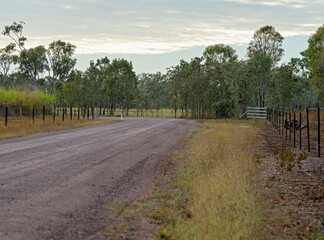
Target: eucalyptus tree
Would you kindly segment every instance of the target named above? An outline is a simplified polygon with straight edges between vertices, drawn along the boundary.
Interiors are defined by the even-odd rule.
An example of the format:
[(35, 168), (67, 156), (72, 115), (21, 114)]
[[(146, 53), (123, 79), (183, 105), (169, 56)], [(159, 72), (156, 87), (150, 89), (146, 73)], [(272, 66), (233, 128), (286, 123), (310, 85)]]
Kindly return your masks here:
[(252, 60), (252, 64), (255, 68), (255, 73), (256, 73), (254, 77), (259, 91), (257, 94), (259, 97), (259, 105), (264, 108), (266, 100), (265, 98), (267, 91), (267, 86), (270, 80), (270, 73), (272, 68), (275, 67), (282, 57), (284, 52), (282, 45), (284, 39), (279, 32), (272, 26), (267, 25), (262, 27), (254, 33), (253, 38), (249, 44), (247, 56)]
[(76, 46), (66, 42), (60, 40), (51, 42), (46, 52), (48, 64), (47, 68), (48, 72), (48, 80), (50, 87), (49, 91), (52, 93), (55, 91), (55, 87), (57, 86), (58, 82), (64, 83), (74, 68), (76, 64), (76, 59), (72, 57), (75, 51)]
[(266, 103), (266, 99), (267, 89), (270, 83), (271, 77), (271, 70), (273, 65), (273, 61), (272, 60), (268, 55), (262, 54), (258, 54), (253, 56), (253, 57), (249, 59), (249, 65), (251, 81), (253, 81), (254, 87), (254, 91), (250, 93), (255, 96), (255, 103), (259, 105), (260, 107), (264, 107)]
[(240, 114), (246, 111), (248, 105), (255, 105), (253, 104), (254, 86), (255, 88), (253, 81), (251, 81), (251, 70), (249, 65), (249, 61), (245, 60), (241, 60), (236, 63), (233, 69), (232, 79), (232, 83), (230, 87), (231, 96), (234, 102), (234, 111), (236, 110)]
[[(104, 66), (100, 66), (101, 64), (101, 59), (98, 59), (96, 63), (93, 61), (90, 62), (90, 65), (85, 72), (85, 74), (89, 80), (90, 81), (90, 85), (88, 89), (89, 92), (91, 92), (92, 99), (91, 100), (91, 104), (90, 102), (91, 107), (96, 106), (103, 106), (105, 101), (104, 90), (103, 88), (102, 90), (102, 84), (107, 75), (104, 74), (107, 72), (108, 64), (106, 68), (102, 67)], [(109, 61), (108, 59), (108, 63), (109, 65)]]
[(146, 114), (148, 110), (152, 108), (152, 105), (150, 97), (151, 97), (148, 87), (148, 83), (150, 80), (150, 74), (146, 73), (142, 73), (137, 76), (138, 80), (138, 94), (136, 98), (137, 108), (140, 108), (142, 112), (144, 108), (146, 112)]
[(265, 25), (267, 26), (262, 27), (254, 33), (253, 38), (249, 44), (248, 51), (248, 57), (251, 58), (257, 55), (265, 55), (272, 59), (272, 63), (274, 67), (281, 59), (284, 53), (284, 51), (282, 47), (282, 44), (284, 39), (281, 34), (277, 31), (275, 29), (273, 26)]
[(295, 108), (300, 108), (298, 109), (309, 107), (316, 106), (316, 91), (314, 87), (312, 86), (310, 81), (311, 79), (311, 72), (308, 60), (305, 57), (305, 52), (301, 52), (302, 57), (300, 58), (291, 58), (290, 62), (288, 63), (292, 68), (294, 76), (295, 81), (294, 82), (294, 93), (292, 101), (292, 107)]
[(20, 23), (14, 22), (9, 26), (5, 26), (4, 30), (2, 34), (11, 38), (16, 49), (19, 53), (19, 57), (17, 58), (17, 62), (19, 65), (19, 69), (24, 73), (28, 74), (30, 81), (32, 87), (36, 89), (39, 87), (39, 81), (41, 80), (41, 76), (44, 71), (47, 67), (46, 50), (44, 46), (38, 46), (33, 48), (27, 49), (25, 47), (25, 43), (27, 39), (23, 34), (23, 28), (24, 22), (21, 21)]
[(5, 27), (2, 33), (5, 36), (7, 36), (12, 39), (17, 50), (19, 52), (23, 51), (25, 48), (24, 46), (27, 39), (24, 35), (23, 37), (23, 25), (26, 24), (22, 21), (18, 22), (20, 23), (14, 22), (13, 23), (13, 24), (9, 26), (5, 26)]
[(73, 70), (69, 76), (67, 82), (64, 83), (62, 90), (62, 94), (64, 98), (64, 103), (68, 106), (74, 106), (81, 107), (85, 105), (88, 100), (87, 101), (88, 89), (88, 85), (84, 86), (82, 85), (85, 83), (84, 78), (84, 73), (81, 73), (83, 72), (77, 70)]
[(272, 91), (269, 91), (268, 96), (268, 100), (269, 104), (275, 108), (281, 108), (290, 109), (292, 106), (292, 99), (294, 95), (295, 76), (294, 76), (293, 72), (293, 68), (291, 65), (287, 64), (282, 64), (282, 65), (273, 69), (271, 82), (269, 85), (269, 89)]
[(4, 48), (0, 49), (0, 72), (2, 75), (5, 82), (7, 79), (8, 73), (12, 64), (13, 64), (16, 59), (16, 56), (14, 55), (15, 49), (15, 44), (13, 43), (11, 43)]
[(315, 33), (309, 38), (308, 43), (308, 47), (306, 51), (306, 56), (309, 62), (312, 74), (312, 78), (311, 81), (312, 85), (316, 88), (318, 97), (320, 104), (324, 104), (324, 23), (323, 25), (319, 27)]
[(131, 105), (132, 101), (135, 97), (134, 90), (137, 86), (137, 78), (135, 72), (133, 71), (133, 67), (132, 62), (128, 62), (127, 60), (123, 59), (114, 59), (108, 67), (108, 74), (102, 85), (109, 100), (111, 104), (111, 113), (114, 107), (119, 104), (122, 110), (122, 114), (124, 114), (124, 110), (128, 110)]
[(170, 105), (174, 109), (175, 113), (175, 116), (177, 116), (177, 111), (180, 107), (182, 112), (182, 118), (184, 115), (184, 110), (187, 118), (188, 117), (189, 105), (189, 97), (191, 93), (190, 92), (188, 86), (189, 88), (189, 78), (190, 74), (189, 63), (183, 60), (181, 60), (179, 64), (168, 69), (167, 76), (169, 84)]
[(98, 86), (97, 97), (97, 104), (101, 107), (107, 108), (108, 106), (108, 101), (105, 95), (105, 92), (103, 87), (102, 86), (105, 79), (107, 78), (108, 74), (110, 61), (107, 56), (96, 60), (96, 64), (95, 65), (97, 69), (97, 82)]
[(219, 117), (228, 117), (232, 111), (233, 100), (231, 96), (230, 87), (232, 84), (233, 76), (233, 68), (238, 58), (235, 51), (232, 47), (222, 44), (217, 44), (207, 47), (204, 52), (203, 56), (205, 60), (205, 67), (208, 80), (209, 80), (210, 88), (207, 89), (206, 105), (209, 106), (210, 111), (214, 111), (215, 115)]
[(27, 74), (30, 77), (31, 85), (36, 90), (39, 86), (39, 82), (41, 79), (42, 75), (47, 67), (46, 50), (44, 46), (38, 46), (36, 47), (22, 50), (18, 59), (19, 67), (20, 71)]
[(205, 113), (205, 99), (206, 101), (205, 95), (206, 89), (208, 89), (209, 85), (204, 73), (203, 58), (201, 57), (202, 58), (195, 57), (197, 58), (192, 58), (189, 64), (188, 69), (190, 72), (190, 74), (186, 83), (185, 88), (186, 86), (186, 91), (189, 91), (189, 102), (191, 110), (192, 117), (196, 118), (197, 117), (202, 117)]
[(151, 107), (156, 109), (157, 111), (157, 116), (158, 118), (160, 108), (163, 101), (163, 92), (164, 94), (163, 88), (164, 76), (159, 72), (155, 74), (149, 74), (149, 76), (146, 80), (148, 81), (146, 83), (148, 92), (149, 94), (149, 98), (151, 103)]

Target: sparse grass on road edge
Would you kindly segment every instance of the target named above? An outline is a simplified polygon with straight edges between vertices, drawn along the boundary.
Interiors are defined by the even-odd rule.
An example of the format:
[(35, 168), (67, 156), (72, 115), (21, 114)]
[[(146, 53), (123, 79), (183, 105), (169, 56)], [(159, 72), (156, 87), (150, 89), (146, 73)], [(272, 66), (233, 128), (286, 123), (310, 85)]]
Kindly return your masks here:
[(180, 155), (176, 154), (177, 162), (177, 178), (173, 185), (173, 190), (166, 193), (165, 201), (154, 215), (152, 219), (156, 219), (162, 224), (162, 228), (157, 239), (202, 239), (206, 240), (225, 239), (266, 239), (263, 229), (263, 214), (262, 207), (256, 196), (257, 180), (257, 168), (253, 160), (253, 153), (246, 150), (256, 146), (256, 136), (259, 132), (260, 122), (256, 125), (254, 121), (217, 120), (215, 121), (203, 121), (202, 128), (189, 142), (187, 147), (188, 151)]
[(23, 119), (21, 120), (11, 120), (7, 127), (0, 126), (0, 140), (31, 135), (42, 133), (51, 132), (88, 126), (101, 124), (105, 123), (109, 123), (115, 121), (110, 119), (97, 119), (93, 120), (81, 119), (80, 120), (74, 119), (71, 121), (67, 118), (63, 123), (61, 119), (57, 119), (54, 124), (53, 119), (48, 119), (44, 122), (39, 119), (33, 124), (30, 119)]

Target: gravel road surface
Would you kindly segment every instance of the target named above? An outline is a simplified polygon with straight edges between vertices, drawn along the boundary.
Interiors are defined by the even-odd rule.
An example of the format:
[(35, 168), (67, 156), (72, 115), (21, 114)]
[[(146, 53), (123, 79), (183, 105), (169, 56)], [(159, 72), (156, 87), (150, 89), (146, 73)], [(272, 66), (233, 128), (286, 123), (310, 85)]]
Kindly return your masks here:
[(104, 201), (130, 201), (140, 197), (147, 190), (154, 180), (154, 176), (159, 167), (159, 163), (171, 153), (176, 150), (178, 138), (188, 135), (199, 127), (199, 123), (195, 121), (176, 119), (159, 119), (133, 118), (124, 121), (58, 132), (0, 141), (0, 239), (74, 239), (83, 234), (78, 231), (98, 231), (106, 225), (109, 218), (101, 211)]

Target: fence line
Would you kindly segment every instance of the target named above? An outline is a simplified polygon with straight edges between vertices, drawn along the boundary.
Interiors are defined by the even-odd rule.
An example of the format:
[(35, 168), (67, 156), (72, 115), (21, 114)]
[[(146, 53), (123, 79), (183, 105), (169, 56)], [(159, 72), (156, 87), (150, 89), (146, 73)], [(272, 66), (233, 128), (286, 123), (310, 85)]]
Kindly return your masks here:
[(306, 108), (306, 111), (294, 112), (290, 112), (282, 111), (275, 109), (269, 109), (267, 116), (267, 120), (276, 128), (279, 134), (284, 136), (289, 143), (293, 144), (294, 148), (298, 147), (301, 151), (303, 147), (307, 149), (308, 152), (316, 153), (318, 157), (321, 157), (322, 150), (324, 147), (323, 143), (324, 129), (321, 125), (324, 125), (324, 108)]
[[(10, 125), (10, 121), (17, 120), (28, 119), (35, 123), (35, 121), (44, 121), (51, 118), (54, 122), (59, 119), (62, 121), (77, 119), (94, 119), (100, 117), (120, 117), (122, 112), (121, 109), (114, 109), (112, 115), (109, 109), (105, 108), (91, 107), (86, 106), (80, 107), (67, 107), (63, 106), (47, 107), (30, 107), (8, 106), (0, 106), (0, 121), (4, 123), (4, 127)], [(189, 117), (191, 116), (190, 111), (187, 116), (180, 109), (176, 112), (172, 109), (160, 109), (159, 111), (151, 109), (146, 110), (144, 109), (131, 109), (127, 111), (124, 109), (124, 117), (159, 117), (176, 118)]]

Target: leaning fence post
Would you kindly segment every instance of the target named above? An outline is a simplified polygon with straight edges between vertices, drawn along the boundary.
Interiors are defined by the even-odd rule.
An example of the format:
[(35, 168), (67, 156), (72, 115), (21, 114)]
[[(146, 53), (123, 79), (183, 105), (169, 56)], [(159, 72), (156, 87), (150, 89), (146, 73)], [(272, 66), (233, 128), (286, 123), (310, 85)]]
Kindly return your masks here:
[(302, 114), (300, 111), (300, 126), (299, 131), (300, 137), (299, 135), (300, 139), (299, 138), (300, 141), (300, 151), (302, 148), (302, 126), (301, 128), (302, 122)]
[(8, 106), (6, 106), (5, 109), (5, 125), (7, 128), (8, 118)]
[(320, 139), (321, 141), (320, 136), (320, 124), (321, 126), (320, 119), (320, 109), (318, 106), (318, 157), (322, 156), (321, 155), (321, 146), (320, 141), (321, 143)]
[(310, 109), (306, 108), (307, 123), (307, 136), (308, 148), (308, 152), (310, 152), (310, 138), (309, 123), (309, 110)]

